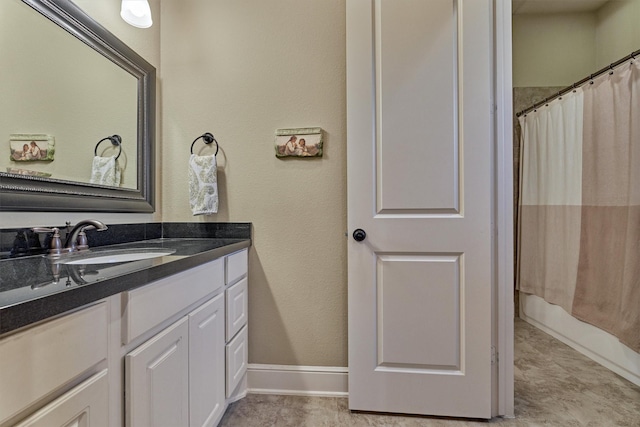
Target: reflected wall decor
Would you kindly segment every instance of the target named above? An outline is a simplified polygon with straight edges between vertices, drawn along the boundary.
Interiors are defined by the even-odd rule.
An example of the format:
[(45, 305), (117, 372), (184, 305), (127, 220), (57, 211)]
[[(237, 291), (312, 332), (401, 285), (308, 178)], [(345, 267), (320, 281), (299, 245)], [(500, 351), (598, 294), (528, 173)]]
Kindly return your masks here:
[(54, 149), (55, 142), (52, 136), (41, 134), (12, 134), (10, 137), (10, 160), (16, 162), (50, 161), (54, 161), (55, 147)]

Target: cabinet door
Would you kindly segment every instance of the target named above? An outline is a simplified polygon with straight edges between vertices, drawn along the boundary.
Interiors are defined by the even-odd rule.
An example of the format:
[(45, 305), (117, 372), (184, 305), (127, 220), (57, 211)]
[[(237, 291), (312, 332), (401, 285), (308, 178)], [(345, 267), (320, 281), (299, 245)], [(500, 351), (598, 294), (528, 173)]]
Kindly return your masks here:
[(108, 393), (107, 370), (103, 370), (53, 401), (23, 421), (15, 425), (15, 427), (95, 427), (108, 425)]
[(231, 341), (233, 337), (238, 333), (247, 322), (248, 312), (248, 285), (247, 278), (245, 278), (240, 281), (226, 290), (226, 314), (227, 318), (226, 327), (226, 340)]
[(188, 404), (188, 318), (184, 317), (130, 353), (125, 356), (126, 423), (130, 427), (148, 426), (165, 427), (187, 426), (189, 421)]
[(189, 374), (190, 408), (189, 425), (192, 427), (215, 426), (223, 414), (225, 400), (225, 331), (224, 294), (221, 294), (189, 314)]
[(248, 358), (248, 328), (246, 325), (227, 346), (226, 344), (226, 396), (230, 397), (243, 378), (247, 370)]

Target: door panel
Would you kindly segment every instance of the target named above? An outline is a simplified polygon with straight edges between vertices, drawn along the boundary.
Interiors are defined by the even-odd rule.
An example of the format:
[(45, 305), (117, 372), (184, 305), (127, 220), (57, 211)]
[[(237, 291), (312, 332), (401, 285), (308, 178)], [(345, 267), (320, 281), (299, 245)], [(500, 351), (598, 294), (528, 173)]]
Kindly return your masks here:
[[(460, 265), (458, 256), (407, 255), (378, 255), (377, 288), (378, 314), (378, 370), (391, 369), (460, 371), (460, 334), (459, 273)], [(438, 343), (437, 347), (432, 346), (434, 342)]]
[(492, 0), (347, 0), (348, 224), (351, 232), (360, 227), (368, 233), (364, 242), (349, 241), (349, 368), (350, 409), (358, 410), (483, 418), (491, 418), (492, 205), (493, 189), (492, 158)]
[[(391, 213), (416, 210), (421, 213), (442, 209), (456, 213), (458, 204), (457, 113), (457, 36), (457, 21), (450, 19), (455, 12), (455, 3), (450, 0), (416, 1), (376, 1), (375, 6), (375, 52), (377, 149), (378, 213)], [(382, 141), (394, 141), (390, 145)]]

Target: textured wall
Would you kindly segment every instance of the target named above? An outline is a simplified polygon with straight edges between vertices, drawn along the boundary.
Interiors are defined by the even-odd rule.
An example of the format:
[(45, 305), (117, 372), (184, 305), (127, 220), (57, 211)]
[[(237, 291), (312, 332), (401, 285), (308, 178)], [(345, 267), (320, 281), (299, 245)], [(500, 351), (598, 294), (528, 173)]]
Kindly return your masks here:
[(548, 86), (567, 86), (593, 72), (595, 65), (595, 51), (594, 46), (595, 38), (596, 18), (594, 13), (568, 13), (564, 14), (536, 14), (514, 15), (513, 20), (513, 87)]
[(640, 0), (611, 0), (595, 12), (580, 13), (515, 15), (513, 19), (513, 75), (514, 87), (567, 86), (579, 80), (640, 48)]
[(126, 23), (120, 16), (121, 0), (73, 0), (74, 3), (103, 26), (113, 33), (125, 43), (158, 69), (160, 66), (160, 34), (161, 30), (160, 9), (161, 0), (148, 0), (151, 7), (153, 22), (152, 28), (144, 29), (136, 28)]
[[(343, 366), (347, 365), (346, 232), (345, 0), (234, 0), (163, 0), (162, 5), (162, 77), (163, 121), (162, 184), (164, 221), (251, 221), (254, 225), (254, 243), (250, 255), (249, 358), (251, 363)], [(191, 141), (205, 131), (213, 132), (220, 144), (219, 169), (220, 210), (218, 214), (205, 217), (192, 217), (188, 201), (187, 165)], [(275, 129), (318, 126), (325, 130), (325, 155), (323, 159), (287, 160), (276, 159), (273, 146)], [(199, 141), (196, 150), (205, 146)]]
[(600, 69), (640, 48), (640, 7), (640, 0), (615, 0), (607, 3), (602, 8), (597, 11), (596, 42), (596, 68)]

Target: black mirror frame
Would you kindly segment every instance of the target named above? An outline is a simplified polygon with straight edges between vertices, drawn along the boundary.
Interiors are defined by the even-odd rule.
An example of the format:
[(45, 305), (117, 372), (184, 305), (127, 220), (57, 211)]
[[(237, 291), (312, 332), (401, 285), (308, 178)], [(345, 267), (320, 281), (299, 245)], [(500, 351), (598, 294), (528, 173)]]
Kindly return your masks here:
[(74, 211), (140, 213), (150, 213), (155, 211), (155, 171), (154, 162), (155, 124), (155, 98), (156, 72), (155, 68), (115, 36), (99, 24), (69, 0), (22, 0), (22, 1), (113, 62), (138, 79), (137, 144), (137, 189), (113, 188), (97, 185), (13, 174), (0, 172), (0, 211), (58, 211), (67, 212)]

